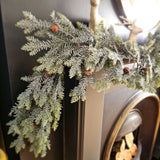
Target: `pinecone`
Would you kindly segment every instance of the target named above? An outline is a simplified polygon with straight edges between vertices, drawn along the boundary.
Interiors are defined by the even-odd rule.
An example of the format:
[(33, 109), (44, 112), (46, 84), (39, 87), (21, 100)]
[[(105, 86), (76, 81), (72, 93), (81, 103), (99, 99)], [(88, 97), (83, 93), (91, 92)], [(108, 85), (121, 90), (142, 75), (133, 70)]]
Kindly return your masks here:
[(34, 128), (38, 126), (35, 122), (33, 124)]
[(45, 74), (45, 77), (49, 78), (47, 77), (52, 77), (52, 74), (49, 74), (47, 71)]
[(90, 70), (85, 70), (85, 75), (89, 76), (92, 75), (92, 71), (89, 69)]
[(58, 32), (59, 29), (57, 25), (52, 25), (51, 28), (52, 32)]
[(124, 74), (128, 74), (130, 72), (130, 68), (129, 67), (125, 67), (123, 70)]
[(141, 69), (143, 72), (147, 72), (148, 70), (149, 69), (144, 67)]

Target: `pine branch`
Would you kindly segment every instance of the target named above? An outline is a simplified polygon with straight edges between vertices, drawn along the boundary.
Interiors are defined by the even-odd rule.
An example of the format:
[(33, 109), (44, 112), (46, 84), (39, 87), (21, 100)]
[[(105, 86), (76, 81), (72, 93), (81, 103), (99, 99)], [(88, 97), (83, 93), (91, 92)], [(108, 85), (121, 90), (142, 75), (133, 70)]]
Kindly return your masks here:
[[(65, 16), (60, 13), (52, 13), (51, 17), (52, 17), (51, 21), (42, 20), (37, 18), (29, 12), (24, 11), (24, 19), (18, 22), (17, 25), (19, 28), (23, 29), (25, 34), (32, 34), (26, 37), (27, 43), (22, 48), (22, 50), (26, 51), (31, 55), (35, 55), (38, 53), (44, 53), (36, 60), (39, 64), (38, 66), (34, 67), (32, 75), (23, 77), (21, 79), (29, 83), (25, 91), (20, 94), (17, 98), (17, 102), (11, 111), (10, 115), (13, 115), (13, 119), (8, 123), (9, 129), (8, 133), (16, 137), (15, 142), (14, 140), (10, 147), (15, 147), (17, 152), (26, 147), (26, 141), (28, 141), (30, 145), (30, 151), (33, 151), (35, 156), (41, 155), (43, 158), (46, 154), (48, 149), (50, 149), (50, 142), (49, 137), (52, 128), (54, 131), (57, 129), (60, 118), (62, 106), (62, 102), (64, 98), (64, 67), (68, 67), (70, 79), (74, 77), (78, 80), (78, 84), (70, 91), (71, 103), (77, 102), (79, 100), (86, 101), (86, 88), (88, 83), (99, 91), (109, 88), (111, 84), (113, 85), (124, 84), (129, 88), (139, 89), (150, 92), (155, 92), (155, 86), (160, 87), (160, 27), (153, 35), (149, 34), (148, 41), (145, 45), (140, 45), (136, 43), (125, 43), (120, 37), (115, 34), (113, 27), (111, 27), (105, 32), (102, 30), (98, 30), (94, 33), (85, 25), (79, 22), (78, 21), (76, 29), (74, 26)], [(103, 69), (104, 75), (103, 77), (99, 78), (95, 77), (96, 73)], [(124, 65), (126, 59), (134, 64), (130, 68)]]
[(73, 103), (79, 100), (80, 99), (83, 101), (87, 100), (86, 99), (86, 89), (88, 81), (86, 77), (83, 77), (80, 81), (78, 85), (78, 86), (75, 87), (70, 93), (70, 97), (73, 97), (71, 99), (71, 103)]
[(25, 51), (30, 52), (28, 53), (32, 56), (35, 55), (42, 50), (47, 50), (48, 48), (52, 48), (52, 44), (55, 42), (51, 40), (41, 41), (40, 40), (33, 37), (26, 37), (28, 41), (29, 42), (24, 45), (24, 47), (23, 45), (21, 49)]

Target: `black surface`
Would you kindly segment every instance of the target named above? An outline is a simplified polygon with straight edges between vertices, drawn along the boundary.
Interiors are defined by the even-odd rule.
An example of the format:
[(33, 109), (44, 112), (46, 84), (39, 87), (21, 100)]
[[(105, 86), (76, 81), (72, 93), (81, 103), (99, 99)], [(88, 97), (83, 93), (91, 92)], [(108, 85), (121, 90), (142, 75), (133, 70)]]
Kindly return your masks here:
[(14, 149), (9, 149), (10, 143), (13, 139), (13, 137), (8, 135), (7, 136), (8, 128), (6, 125), (6, 124), (9, 120), (8, 114), (10, 110), (12, 105), (11, 100), (12, 102), (11, 96), (9, 78), (8, 67), (7, 62), (6, 51), (4, 45), (5, 47), (4, 41), (4, 37), (2, 24), (1, 9), (0, 7), (0, 76), (1, 74), (0, 79), (0, 120), (2, 124), (2, 129), (5, 141), (5, 143), (7, 154), (10, 160), (18, 160), (19, 158), (19, 156), (15, 153)]
[(74, 103), (72, 104), (70, 103), (71, 99), (69, 97), (70, 90), (75, 86), (77, 82), (76, 81), (73, 77), (73, 79), (69, 79), (69, 75), (68, 68), (66, 68), (65, 71), (65, 84), (64, 82), (65, 92), (64, 104), (63, 111), (63, 124), (64, 132), (63, 137), (64, 145), (63, 150), (64, 148), (64, 160), (69, 160), (74, 159), (76, 160), (78, 155), (77, 156), (78, 145), (77, 147), (78, 140), (77, 142), (78, 128), (78, 103)]

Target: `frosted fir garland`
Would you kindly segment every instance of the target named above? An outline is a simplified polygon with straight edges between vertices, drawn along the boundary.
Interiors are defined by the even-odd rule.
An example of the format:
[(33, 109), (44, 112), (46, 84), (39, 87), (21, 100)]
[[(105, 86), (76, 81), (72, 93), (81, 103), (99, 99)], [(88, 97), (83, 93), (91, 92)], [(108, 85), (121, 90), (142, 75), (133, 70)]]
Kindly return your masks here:
[[(50, 149), (50, 141), (49, 136), (51, 132), (51, 129), (55, 130), (57, 129), (62, 107), (62, 103), (64, 96), (64, 68), (69, 67), (69, 75), (70, 79), (74, 77), (80, 82), (70, 91), (71, 103), (77, 102), (79, 100), (86, 101), (86, 88), (89, 83), (99, 91), (109, 88), (111, 84), (115, 85), (124, 84), (130, 88), (139, 89), (150, 92), (155, 92), (155, 87), (160, 87), (160, 28), (153, 35), (149, 34), (148, 41), (145, 45), (140, 45), (135, 42), (132, 44), (127, 42), (123, 42), (121, 38), (114, 33), (113, 27), (110, 27), (106, 32), (102, 29), (94, 32), (85, 25), (79, 22), (78, 21), (76, 27), (63, 15), (60, 13), (52, 14), (50, 21), (42, 20), (37, 18), (29, 12), (24, 11), (24, 18), (15, 25), (25, 31), (27, 43), (22, 48), (22, 50), (27, 51), (32, 56), (41, 53), (42, 50), (44, 54), (37, 59), (38, 65), (33, 68), (33, 75), (22, 77), (22, 80), (28, 82), (27, 89), (17, 97), (17, 102), (11, 111), (10, 115), (13, 115), (13, 119), (8, 123), (9, 127), (9, 134), (13, 134), (17, 138), (12, 142), (11, 147), (15, 147), (16, 151), (17, 152), (26, 147), (26, 141), (30, 142), (30, 151), (34, 152), (35, 158), (39, 155), (42, 157), (46, 156), (47, 149)], [(100, 78), (96, 78), (96, 73), (102, 70), (103, 68), (103, 76)], [(134, 63), (133, 67), (128, 67), (124, 65), (131, 62)]]

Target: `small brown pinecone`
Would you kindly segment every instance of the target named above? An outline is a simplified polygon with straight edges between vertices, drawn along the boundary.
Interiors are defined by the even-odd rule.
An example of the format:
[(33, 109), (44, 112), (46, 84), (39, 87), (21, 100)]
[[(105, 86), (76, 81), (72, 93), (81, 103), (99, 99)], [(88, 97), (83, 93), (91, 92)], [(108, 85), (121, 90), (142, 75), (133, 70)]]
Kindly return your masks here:
[(90, 70), (85, 70), (85, 75), (89, 76), (92, 75), (92, 71), (89, 69)]
[(130, 68), (128, 67), (124, 67), (123, 70), (124, 74), (128, 74), (130, 72)]
[(148, 68), (143, 67), (142, 70), (143, 72), (147, 72), (148, 70)]
[(52, 32), (58, 32), (59, 29), (57, 25), (52, 25), (51, 28)]
[(45, 74), (45, 77), (49, 78), (47, 77), (52, 77), (52, 74), (49, 74), (47, 71)]

